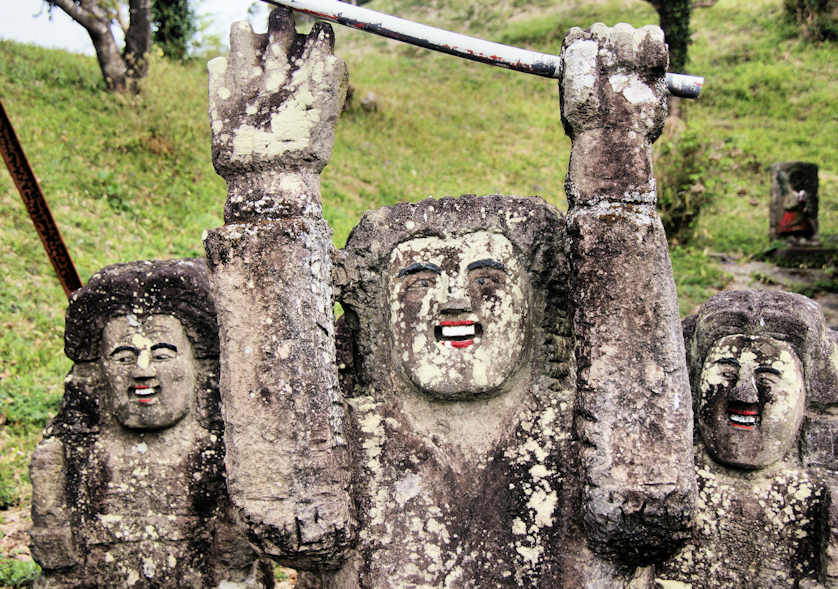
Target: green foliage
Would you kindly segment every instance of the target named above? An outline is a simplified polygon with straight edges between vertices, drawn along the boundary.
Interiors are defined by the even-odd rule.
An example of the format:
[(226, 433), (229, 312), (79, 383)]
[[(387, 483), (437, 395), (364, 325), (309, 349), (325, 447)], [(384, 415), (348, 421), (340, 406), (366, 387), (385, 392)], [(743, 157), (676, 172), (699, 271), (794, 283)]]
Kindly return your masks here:
[(162, 49), (164, 55), (168, 58), (178, 60), (184, 60), (187, 56), (190, 41), (198, 29), (197, 16), (190, 0), (153, 0), (151, 5), (152, 21), (152, 39), (155, 44)]
[(684, 316), (694, 313), (700, 304), (724, 287), (729, 282), (731, 277), (719, 269), (718, 265), (710, 258), (707, 251), (694, 248), (675, 245), (670, 249), (670, 253), (678, 296), (679, 313)]
[(834, 0), (784, 0), (783, 4), (786, 16), (800, 27), (801, 34), (805, 40), (817, 42), (838, 40), (838, 6)]
[(658, 208), (669, 242), (688, 244), (692, 237), (695, 224), (703, 208), (713, 201), (718, 190), (722, 188), (719, 184), (719, 176), (711, 167), (713, 162), (708, 156), (710, 148), (701, 131), (690, 127), (675, 139), (664, 137), (656, 144), (655, 174), (658, 187)]
[(33, 582), (37, 579), (40, 574), (41, 569), (34, 561), (0, 557), (0, 586), (5, 587), (31, 587)]

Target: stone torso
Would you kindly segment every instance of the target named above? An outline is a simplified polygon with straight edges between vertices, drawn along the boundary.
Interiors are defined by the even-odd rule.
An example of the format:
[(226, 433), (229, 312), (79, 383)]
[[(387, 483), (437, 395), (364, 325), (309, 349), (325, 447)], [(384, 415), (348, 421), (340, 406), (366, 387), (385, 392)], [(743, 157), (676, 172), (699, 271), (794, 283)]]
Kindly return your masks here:
[(698, 499), (693, 540), (659, 570), (658, 577), (690, 583), (694, 588), (738, 587), (749, 588), (797, 587), (802, 579), (815, 578), (819, 565), (819, 524), (824, 506), (824, 488), (814, 475), (782, 463), (757, 471), (746, 471), (724, 467), (713, 462), (702, 449), (697, 452)]
[[(597, 559), (574, 539), (581, 536), (577, 517), (579, 490), (576, 486), (570, 430), (572, 391), (526, 391), (462, 403), (441, 403), (418, 395), (383, 395), (380, 401), (364, 395), (349, 400), (355, 430), (358, 458), (363, 467), (356, 481), (361, 532), (358, 547), (340, 572), (316, 577), (303, 575), (305, 587), (446, 588), (530, 587), (581, 587), (586, 585), (575, 576)], [(628, 576), (608, 569), (609, 586), (623, 586)]]
[[(211, 493), (220, 481), (204, 480), (200, 463), (212, 458), (211, 435), (192, 422), (174, 429), (141, 434), (107, 430), (94, 444), (84, 483), (89, 493), (90, 509), (82, 512), (87, 567), (99, 579), (108, 579), (118, 586), (141, 588), (169, 586), (176, 581), (179, 586), (202, 587), (211, 581), (212, 571), (205, 560), (212, 542), (207, 520), (214, 515), (215, 505), (201, 501), (201, 494)], [(199, 489), (202, 482), (209, 488)]]

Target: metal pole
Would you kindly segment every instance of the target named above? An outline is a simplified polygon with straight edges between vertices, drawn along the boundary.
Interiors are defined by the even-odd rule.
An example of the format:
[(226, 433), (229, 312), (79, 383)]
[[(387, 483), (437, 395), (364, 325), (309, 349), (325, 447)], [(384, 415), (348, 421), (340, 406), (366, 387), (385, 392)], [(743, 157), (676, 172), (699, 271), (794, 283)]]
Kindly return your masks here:
[(0, 151), (12, 178), (20, 194), (56, 274), (68, 298), (73, 291), (82, 287), (82, 283), (72, 261), (40, 188), (1, 101), (0, 102)]
[[(270, 4), (288, 7), (322, 19), (418, 46), (475, 61), (550, 78), (559, 78), (560, 57), (497, 43), (425, 25), (335, 0), (262, 0)], [(687, 98), (697, 98), (704, 82), (704, 77), (666, 73), (667, 87), (672, 95)]]

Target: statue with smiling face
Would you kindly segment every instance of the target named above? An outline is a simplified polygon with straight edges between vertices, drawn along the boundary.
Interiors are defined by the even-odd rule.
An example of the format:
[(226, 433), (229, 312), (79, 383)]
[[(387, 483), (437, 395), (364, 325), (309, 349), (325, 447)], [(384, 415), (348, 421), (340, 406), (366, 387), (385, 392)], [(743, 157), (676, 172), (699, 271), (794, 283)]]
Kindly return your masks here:
[(390, 311), (390, 337), (393, 344), (392, 362), (415, 387), (436, 398), (451, 400), (468, 399), (496, 391), (519, 367), (524, 350), (529, 349), (529, 280), (519, 261), (513, 244), (502, 233), (476, 232), (451, 238), (423, 237), (400, 243), (393, 249), (387, 274)]
[[(692, 500), (691, 409), (677, 306), (663, 229), (656, 213), (650, 149), (664, 122), (666, 51), (659, 28), (595, 27), (570, 31), (563, 50), (562, 121), (574, 144), (567, 187), (571, 207), (567, 217), (537, 198), (463, 196), (399, 204), (365, 213), (341, 251), (334, 251), (320, 201), (319, 175), (329, 159), (347, 80), (346, 66), (334, 54), (332, 29), (317, 23), (308, 36), (297, 33), (289, 10), (274, 11), (266, 35), (254, 35), (247, 24), (233, 24), (230, 56), (209, 62), (214, 167), (229, 185), (224, 225), (205, 234), (210, 278), (219, 318), (227, 478), (231, 499), (262, 553), (299, 570), (301, 587), (652, 587), (650, 563), (667, 555), (688, 537)], [(345, 318), (335, 325), (333, 301), (342, 304)]]
[(162, 262), (136, 262), (106, 267), (70, 298), (64, 348), (75, 364), (66, 380), (63, 403), (34, 454), (30, 468), (33, 490), (32, 553), (44, 570), (37, 587), (214, 587), (225, 581), (239, 587), (272, 587), (272, 568), (260, 561), (235, 523), (225, 489), (223, 435), (217, 389), (217, 328), (203, 260), (175, 260)]
[(684, 321), (697, 421), (695, 456), (699, 488), (696, 524), (692, 541), (660, 570), (660, 576), (707, 588), (737, 585), (748, 587), (838, 587), (838, 531), (834, 504), (836, 472), (835, 437), (838, 431), (831, 416), (837, 401), (838, 353), (819, 309), (813, 301), (799, 295), (773, 291), (737, 291), (721, 293), (707, 301), (696, 315)]

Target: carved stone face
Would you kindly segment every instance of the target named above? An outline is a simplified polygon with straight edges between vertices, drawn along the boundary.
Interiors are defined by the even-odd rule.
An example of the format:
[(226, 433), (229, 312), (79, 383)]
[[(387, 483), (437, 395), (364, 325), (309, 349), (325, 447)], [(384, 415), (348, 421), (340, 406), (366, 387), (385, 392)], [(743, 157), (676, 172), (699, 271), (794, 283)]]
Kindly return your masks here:
[(195, 393), (195, 362), (191, 344), (179, 320), (169, 315), (152, 315), (140, 320), (133, 316), (122, 316), (110, 319), (103, 330), (101, 364), (110, 386), (110, 406), (116, 419), (124, 426), (131, 429), (152, 430), (170, 427), (182, 419), (188, 412), (191, 398)]
[(699, 429), (710, 455), (720, 463), (750, 469), (762, 468), (780, 460), (795, 442), (804, 412), (805, 386), (800, 360), (788, 343), (767, 337), (738, 335), (732, 335), (718, 339), (710, 349), (705, 359), (700, 378), (701, 403), (699, 409)]
[(394, 363), (417, 388), (436, 398), (460, 401), (496, 391), (516, 372), (528, 341), (529, 321), (529, 287), (526, 274), (516, 256), (512, 243), (502, 235), (485, 232), (476, 232), (444, 240), (435, 237), (419, 238), (399, 244), (391, 254), (389, 272), (390, 326)]

